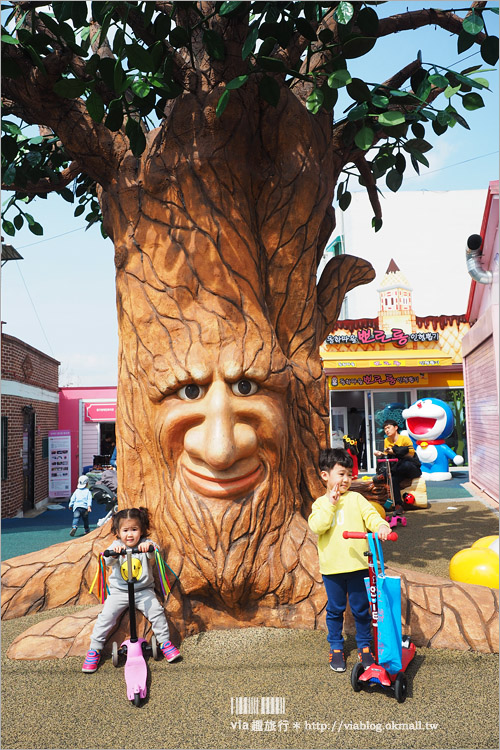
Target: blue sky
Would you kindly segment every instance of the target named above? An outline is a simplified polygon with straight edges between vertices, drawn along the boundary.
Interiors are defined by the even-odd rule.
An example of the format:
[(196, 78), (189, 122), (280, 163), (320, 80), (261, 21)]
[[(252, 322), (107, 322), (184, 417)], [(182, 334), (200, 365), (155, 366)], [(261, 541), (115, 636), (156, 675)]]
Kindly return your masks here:
[[(73, 207), (57, 196), (50, 196), (48, 200), (31, 203), (31, 212), (44, 227), (44, 237), (36, 237), (24, 228), (13, 238), (5, 237), (5, 241), (17, 248), (25, 260), (7, 262), (2, 269), (2, 299), (1, 316), (4, 332), (21, 339), (60, 360), (60, 385), (116, 385), (118, 347), (114, 279), (113, 247), (110, 240), (104, 240), (95, 226), (85, 232), (85, 221), (73, 217)], [(409, 167), (402, 189), (415, 191), (484, 190), (485, 194), (490, 181), (498, 178), (498, 73), (483, 74), (490, 82), (491, 91), (482, 92), (487, 107), (469, 113), (454, 104), (470, 123), (470, 132), (457, 125), (439, 139), (429, 132), (427, 137), (436, 147), (427, 154), (431, 168), (422, 167), (420, 177)], [(424, 61), (451, 66), (458, 60), (456, 37), (443, 30), (426, 29), (406, 32), (380, 40), (368, 57), (371, 81), (384, 81), (413, 59), (420, 49)], [(406, 11), (407, 7), (468, 7), (457, 3), (410, 3), (390, 2), (377, 8), (380, 16)], [(480, 55), (472, 48), (461, 56), (463, 63), (459, 70), (481, 63)], [(352, 74), (366, 77), (366, 59), (352, 60), (349, 67)], [(495, 34), (499, 18), (491, 14), (489, 28)], [(399, 249), (399, 259), (405, 263)]]

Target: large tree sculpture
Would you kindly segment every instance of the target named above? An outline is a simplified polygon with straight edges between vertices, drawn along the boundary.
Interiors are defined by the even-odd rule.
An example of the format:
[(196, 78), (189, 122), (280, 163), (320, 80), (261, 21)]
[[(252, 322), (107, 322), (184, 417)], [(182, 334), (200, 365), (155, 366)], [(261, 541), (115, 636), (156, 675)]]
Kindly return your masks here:
[[(426, 160), (425, 124), (439, 135), (456, 122), (467, 125), (448, 97), (440, 110), (435, 101), (442, 90), (455, 88), (467, 110), (482, 106), (483, 79), (414, 61), (380, 85), (368, 85), (348, 73), (348, 59), (366, 54), (383, 35), (433, 24), (458, 34), (459, 50), (478, 43), (485, 61), (497, 62), (495, 40), (483, 31), (486, 3), (478, 2), (463, 19), (450, 10), (420, 10), (380, 19), (370, 3), (124, 2), (92, 3), (90, 21), (86, 2), (16, 2), (3, 40), (3, 111), (40, 128), (40, 136), (25, 135), (15, 119), (5, 120), (4, 186), (15, 191), (9, 208), (18, 212), (12, 224), (6, 217), (2, 228), (10, 234), (27, 219), (33, 231), (42, 231), (24, 204), (34, 196), (54, 189), (72, 201), (68, 184), (76, 179), (77, 216), (89, 205), (88, 222), (100, 220), (115, 249), (119, 329), (118, 446), (120, 506), (147, 505), (171, 567), (180, 574), (180, 587), (172, 615), (180, 630), (217, 623), (224, 612), (230, 621), (314, 625), (325, 602), (305, 518), (313, 498), (321, 493), (316, 467), (319, 449), (327, 444), (327, 408), (318, 348), (334, 324), (345, 292), (374, 278), (372, 267), (350, 255), (330, 260), (317, 283), (317, 266), (336, 223), (331, 203), (343, 171), (346, 176), (337, 194), (343, 210), (351, 200), (346, 181), (356, 168), (373, 204), (375, 230), (382, 224), (376, 182), (384, 174), (391, 190), (399, 188), (408, 156), (416, 169)], [(19, 592), (6, 593), (7, 617), (63, 602), (46, 595), (52, 576), (64, 576), (69, 554), (58, 545)], [(68, 601), (84, 601), (93, 544), (102, 549), (102, 530), (83, 543)], [(348, 94), (348, 116), (333, 119), (340, 88)], [(400, 90), (409, 79), (412, 90)]]

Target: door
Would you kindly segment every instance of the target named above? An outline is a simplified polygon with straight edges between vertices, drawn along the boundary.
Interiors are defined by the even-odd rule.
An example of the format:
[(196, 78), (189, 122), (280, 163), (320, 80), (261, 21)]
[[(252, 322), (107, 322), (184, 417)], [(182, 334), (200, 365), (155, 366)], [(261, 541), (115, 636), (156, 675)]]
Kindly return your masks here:
[(331, 406), (330, 431), (330, 442), (331, 448), (344, 448), (343, 436), (347, 433), (347, 414), (348, 412), (347, 407), (335, 407)]
[(35, 507), (34, 477), (35, 460), (35, 413), (32, 406), (23, 408), (23, 441), (22, 454), (23, 476), (23, 511), (29, 511)]
[(370, 421), (371, 439), (368, 448), (369, 452), (370, 470), (377, 471), (377, 463), (376, 458), (373, 453), (374, 450), (383, 450), (384, 441), (385, 435), (383, 429), (383, 423), (388, 419), (392, 419), (397, 422), (400, 431), (406, 429), (405, 421), (401, 415), (402, 411), (410, 406), (412, 402), (412, 391), (382, 391), (376, 390), (369, 393), (369, 401), (371, 401), (370, 416)]

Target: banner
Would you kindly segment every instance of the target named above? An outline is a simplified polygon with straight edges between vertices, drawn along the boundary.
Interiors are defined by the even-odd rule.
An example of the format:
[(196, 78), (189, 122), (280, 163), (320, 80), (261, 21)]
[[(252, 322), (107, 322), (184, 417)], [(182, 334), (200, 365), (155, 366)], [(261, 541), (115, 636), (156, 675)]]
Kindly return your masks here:
[(68, 497), (71, 495), (71, 434), (69, 430), (54, 430), (48, 432), (49, 448), (49, 498)]

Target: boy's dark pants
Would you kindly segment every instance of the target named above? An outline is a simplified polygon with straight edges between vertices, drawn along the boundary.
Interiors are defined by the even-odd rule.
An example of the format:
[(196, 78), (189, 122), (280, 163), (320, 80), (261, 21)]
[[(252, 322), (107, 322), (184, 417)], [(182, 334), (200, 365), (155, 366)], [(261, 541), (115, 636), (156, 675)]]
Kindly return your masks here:
[(323, 579), (327, 594), (326, 621), (328, 632), (328, 641), (332, 650), (343, 649), (344, 641), (342, 633), (344, 614), (348, 596), (351, 610), (354, 617), (356, 628), (356, 641), (359, 650), (370, 645), (372, 638), (370, 607), (364, 581), (368, 574), (368, 569), (363, 569), (346, 573), (334, 574), (323, 574)]

